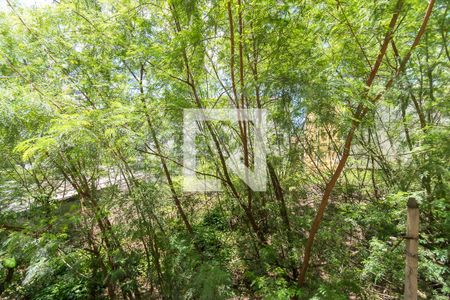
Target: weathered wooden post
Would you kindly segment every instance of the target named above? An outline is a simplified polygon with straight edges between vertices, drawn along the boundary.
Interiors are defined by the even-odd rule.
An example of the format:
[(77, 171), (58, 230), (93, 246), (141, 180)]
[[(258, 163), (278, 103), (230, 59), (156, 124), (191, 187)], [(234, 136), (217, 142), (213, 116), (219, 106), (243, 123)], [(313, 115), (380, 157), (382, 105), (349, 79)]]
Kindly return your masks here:
[(406, 244), (406, 256), (405, 277), (404, 300), (416, 300), (418, 291), (418, 250), (419, 228), (419, 209), (418, 204), (415, 198), (412, 197), (408, 199), (407, 208), (407, 215)]

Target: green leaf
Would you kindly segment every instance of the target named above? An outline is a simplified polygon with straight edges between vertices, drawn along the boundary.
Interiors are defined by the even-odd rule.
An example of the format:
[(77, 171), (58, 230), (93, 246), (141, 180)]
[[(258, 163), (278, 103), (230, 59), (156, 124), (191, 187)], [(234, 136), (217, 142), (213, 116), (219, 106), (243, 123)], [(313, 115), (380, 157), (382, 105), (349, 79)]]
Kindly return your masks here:
[(5, 268), (11, 269), (15, 268), (17, 264), (16, 265), (16, 261), (15, 258), (5, 258), (2, 263)]

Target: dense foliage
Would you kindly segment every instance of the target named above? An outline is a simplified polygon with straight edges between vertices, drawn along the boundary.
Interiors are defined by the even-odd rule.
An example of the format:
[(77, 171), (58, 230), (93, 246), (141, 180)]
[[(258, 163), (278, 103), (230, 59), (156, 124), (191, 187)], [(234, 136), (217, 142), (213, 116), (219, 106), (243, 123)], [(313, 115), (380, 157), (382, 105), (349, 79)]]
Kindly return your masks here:
[[(430, 299), (448, 299), (450, 292), (449, 248), (450, 218), (449, 182), (450, 174), (448, 7), (447, 1), (399, 0), (364, 1), (358, 0), (60, 0), (46, 5), (28, 6), (21, 1), (6, 0), (0, 13), (0, 299), (224, 299), (238, 297), (273, 299), (398, 299), (403, 293), (405, 255), (404, 244), (407, 199), (413, 197), (419, 201), (421, 220), (419, 246), (419, 297)], [(252, 166), (254, 129), (252, 124), (212, 121), (199, 125), (198, 147), (198, 177), (221, 179), (223, 192), (185, 193), (182, 188), (183, 142), (183, 108), (265, 108), (268, 112), (267, 192), (254, 192), (223, 163), (235, 150), (243, 149), (243, 163)]]

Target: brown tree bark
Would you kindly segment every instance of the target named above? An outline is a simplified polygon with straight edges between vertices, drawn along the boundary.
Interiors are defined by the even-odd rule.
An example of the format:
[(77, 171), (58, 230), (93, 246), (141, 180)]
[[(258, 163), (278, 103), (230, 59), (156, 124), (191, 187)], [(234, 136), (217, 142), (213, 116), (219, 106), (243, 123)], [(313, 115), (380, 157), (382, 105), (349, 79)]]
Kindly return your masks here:
[[(316, 233), (317, 233), (331, 194), (344, 168), (350, 153), (350, 149), (356, 129), (357, 129), (369, 110), (369, 108), (360, 104), (357, 109), (355, 115), (355, 119), (346, 137), (342, 156), (332, 176), (328, 182), (319, 207), (310, 230), (304, 253), (303, 260), (298, 280), (298, 284), (302, 287), (305, 283), (306, 273), (308, 268), (311, 254)], [(404, 70), (413, 50), (419, 43), (421, 38), (424, 33), (434, 5), (435, 0), (430, 0), (421, 26), (412, 46), (402, 60), (399, 68), (391, 79), (387, 83), (384, 91), (380, 93), (371, 101), (375, 103), (381, 98), (385, 91), (391, 87), (394, 81)], [(385, 55), (395, 27), (400, 11), (402, 4), (402, 0), (397, 1), (396, 8), (390, 22), (388, 30), (386, 34), (375, 63), (370, 73), (366, 82), (367, 87), (370, 88), (377, 74), (382, 61)]]
[[(161, 155), (159, 155), (162, 167), (172, 195), (177, 211), (181, 218), (189, 234), (192, 236), (194, 235), (193, 229), (182, 206), (174, 186), (171, 175), (168, 168), (165, 158)], [(141, 100), (144, 109), (144, 113), (146, 120), (147, 124), (149, 128), (152, 139), (155, 145), (156, 150), (158, 154), (161, 154), (161, 147), (157, 138), (153, 123), (149, 113), (147, 105), (144, 98), (143, 82), (144, 72), (145, 71), (144, 66), (141, 66), (140, 72), (139, 83), (140, 88)]]
[[(206, 121), (205, 125), (213, 140), (213, 142), (219, 156), (220, 164), (222, 168), (224, 179), (224, 181), (230, 189), (233, 196), (238, 200), (239, 204), (244, 211), (248, 221), (253, 231), (258, 239), (259, 243), (265, 244), (266, 242), (264, 235), (260, 229), (251, 209), (249, 209), (247, 205), (241, 201), (241, 197), (231, 180), (226, 163), (226, 160), (219, 139), (210, 123)], [(186, 52), (185, 48), (183, 51), (183, 59), (186, 70), (186, 80), (184, 82), (190, 86), (195, 102), (198, 108), (204, 108), (198, 92), (196, 83), (194, 79)], [(174, 20), (176, 32), (181, 32), (182, 29), (178, 19), (176, 10), (172, 3), (170, 7)], [(237, 102), (237, 92), (234, 84), (233, 93)], [(234, 71), (234, 47), (233, 45), (233, 69)], [(234, 74), (232, 70), (232, 76), (234, 77)], [(232, 82), (236, 82), (233, 79)], [(233, 26), (231, 22), (231, 26)]]

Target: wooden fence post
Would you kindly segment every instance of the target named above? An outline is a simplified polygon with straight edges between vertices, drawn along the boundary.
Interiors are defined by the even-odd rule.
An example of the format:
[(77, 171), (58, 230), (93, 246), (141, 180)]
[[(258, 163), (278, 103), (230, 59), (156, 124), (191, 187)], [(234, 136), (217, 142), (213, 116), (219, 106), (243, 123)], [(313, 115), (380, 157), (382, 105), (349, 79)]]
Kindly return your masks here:
[(419, 208), (416, 199), (412, 197), (408, 199), (407, 208), (407, 215), (406, 244), (406, 256), (405, 277), (404, 300), (416, 300), (418, 291), (418, 250), (419, 228)]

